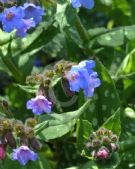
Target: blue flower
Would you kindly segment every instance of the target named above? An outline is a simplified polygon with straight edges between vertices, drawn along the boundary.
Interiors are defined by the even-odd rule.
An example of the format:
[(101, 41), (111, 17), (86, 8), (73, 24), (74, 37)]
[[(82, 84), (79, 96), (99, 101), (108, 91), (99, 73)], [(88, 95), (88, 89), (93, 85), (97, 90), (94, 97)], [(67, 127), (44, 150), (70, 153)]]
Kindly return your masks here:
[(50, 113), (51, 112), (51, 108), (52, 104), (51, 102), (47, 100), (48, 99), (43, 96), (43, 95), (40, 95), (36, 96), (36, 98), (32, 98), (31, 100), (27, 101), (26, 107), (28, 108), (26, 109), (32, 109), (33, 113), (37, 115), (39, 115), (45, 112), (46, 113)]
[(66, 78), (68, 79), (70, 87), (70, 90), (75, 92), (79, 92), (81, 88), (82, 90), (84, 87), (85, 86), (86, 86), (85, 80), (85, 76), (83, 76), (87, 74), (87, 70), (82, 68), (81, 70), (78, 65), (74, 65), (76, 66), (72, 66), (71, 70), (66, 74)]
[(69, 83), (70, 89), (70, 90), (74, 92), (78, 92), (82, 89), (84, 91), (84, 95), (87, 97), (92, 97), (94, 93), (94, 89), (99, 86), (100, 86), (101, 83), (99, 78), (98, 77), (97, 72), (94, 72), (92, 68), (96, 67), (95, 66), (95, 62), (92, 60), (85, 60), (87, 61), (83, 61), (78, 64), (79, 65), (72, 66), (71, 70), (67, 72), (66, 77)]
[(25, 3), (24, 6), (25, 17), (23, 18), (28, 19), (33, 18), (34, 21), (37, 25), (40, 21), (41, 22), (43, 14), (44, 14), (44, 10), (39, 6), (34, 5), (36, 4), (30, 3)]
[(14, 5), (14, 7), (8, 8), (7, 7), (1, 15), (0, 13), (0, 21), (2, 22), (3, 30), (7, 32), (10, 32), (14, 30), (15, 29), (20, 29), (22, 28), (24, 24), (22, 18), (23, 20), (24, 14), (24, 13), (23, 9), (19, 7), (17, 9)]
[(37, 67), (42, 67), (43, 66), (42, 62), (40, 58), (36, 58), (34, 61), (34, 65)]
[(31, 161), (35, 161), (39, 158), (38, 157), (37, 153), (36, 153), (31, 150), (26, 146), (22, 145), (24, 146), (22, 146), (18, 148), (13, 150), (12, 156), (12, 160), (18, 160), (20, 164), (24, 166), (27, 162), (31, 160)]
[(101, 82), (99, 78), (98, 77), (97, 72), (92, 72), (88, 78), (87, 81), (87, 86), (88, 87), (84, 88), (84, 95), (87, 97), (91, 97), (95, 94), (94, 93), (95, 88), (99, 87), (101, 84)]
[(27, 32), (31, 27), (35, 27), (35, 23), (32, 18), (30, 19), (23, 19), (23, 26), (21, 28), (17, 29), (16, 34), (16, 35), (21, 37), (25, 37)]
[(94, 68), (96, 65), (95, 61), (91, 60), (85, 60), (83, 61), (82, 61), (77, 65), (81, 68), (83, 68), (87, 70), (89, 74), (92, 73), (93, 70), (91, 69)]
[(75, 8), (83, 7), (88, 9), (92, 9), (94, 6), (94, 0), (72, 0), (72, 6)]

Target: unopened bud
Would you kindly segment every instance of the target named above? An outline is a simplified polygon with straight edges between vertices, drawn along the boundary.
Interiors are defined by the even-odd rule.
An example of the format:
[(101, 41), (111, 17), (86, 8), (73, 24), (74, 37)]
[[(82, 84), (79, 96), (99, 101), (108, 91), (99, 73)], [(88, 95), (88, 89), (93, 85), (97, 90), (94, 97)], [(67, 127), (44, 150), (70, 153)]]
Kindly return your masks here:
[(30, 127), (34, 127), (37, 123), (37, 120), (33, 118), (30, 118), (26, 120), (26, 126)]
[(97, 136), (104, 135), (105, 131), (105, 129), (104, 128), (100, 128), (100, 129), (96, 131), (96, 134)]
[(3, 122), (3, 129), (11, 129), (11, 124), (9, 120), (8, 119), (4, 119)]
[(33, 149), (37, 151), (41, 149), (41, 144), (35, 137), (30, 139), (30, 144)]
[(93, 148), (93, 147), (92, 143), (89, 142), (85, 144), (87, 146), (85, 147), (89, 149)]
[(109, 155), (109, 151), (105, 148), (101, 149), (97, 152), (96, 157), (101, 160), (104, 160), (108, 159)]
[(25, 130), (25, 135), (29, 138), (33, 138), (34, 136), (34, 129), (30, 127), (26, 127)]
[(21, 121), (17, 121), (14, 125), (14, 129), (18, 137), (19, 136), (21, 135), (24, 134), (24, 127)]
[(118, 150), (118, 146), (114, 143), (111, 143), (111, 147), (112, 151), (117, 151)]
[(100, 147), (101, 145), (101, 144), (100, 140), (93, 140), (93, 142), (92, 142), (94, 147)]
[(15, 147), (16, 149), (16, 142), (14, 137), (11, 131), (7, 131), (5, 134), (5, 136), (4, 136), (7, 143), (10, 147), (14, 149)]
[(0, 159), (3, 160), (5, 158), (6, 154), (6, 152), (4, 147), (1, 143), (0, 145)]
[(106, 144), (110, 143), (110, 139), (106, 136), (105, 135), (102, 139), (103, 143), (107, 143)]
[(114, 142), (117, 142), (118, 141), (118, 137), (115, 135), (113, 135), (111, 139), (113, 143)]

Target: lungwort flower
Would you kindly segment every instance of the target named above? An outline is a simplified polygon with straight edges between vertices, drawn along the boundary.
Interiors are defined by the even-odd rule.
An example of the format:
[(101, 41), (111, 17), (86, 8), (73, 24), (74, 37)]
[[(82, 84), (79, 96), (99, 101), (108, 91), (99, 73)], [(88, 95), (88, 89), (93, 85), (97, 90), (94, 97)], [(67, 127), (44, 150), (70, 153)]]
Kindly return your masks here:
[(25, 19), (21, 20), (23, 21), (23, 26), (19, 29), (17, 29), (16, 34), (18, 36), (25, 37), (27, 32), (31, 27), (35, 27), (35, 23), (32, 18), (30, 19)]
[(2, 14), (0, 14), (0, 21), (2, 22), (3, 30), (7, 32), (10, 32), (14, 30), (15, 29), (20, 29), (22, 28), (24, 24), (22, 18), (23, 20), (24, 14), (24, 12), (22, 8), (18, 7), (18, 8), (14, 6), (10, 8), (6, 8)]
[(32, 109), (33, 113), (37, 115), (39, 115), (45, 112), (46, 113), (50, 113), (51, 112), (51, 108), (52, 104), (51, 102), (47, 100), (47, 98), (42, 95), (38, 95), (38, 96), (35, 97), (37, 98), (32, 98), (31, 100), (27, 101), (27, 104), (26, 105), (27, 109)]
[(88, 9), (92, 9), (94, 6), (94, 0), (72, 0), (71, 3), (72, 1), (72, 6), (75, 8), (83, 7)]
[(22, 146), (18, 148), (13, 150), (12, 156), (12, 160), (18, 160), (21, 165), (25, 165), (28, 161), (35, 161), (39, 158), (38, 157), (37, 153), (36, 153), (29, 149), (29, 147), (22, 145)]
[(92, 97), (94, 93), (95, 88), (101, 85), (99, 84), (101, 83), (99, 78), (98, 77), (97, 72), (94, 72), (92, 68), (96, 67), (95, 66), (95, 62), (92, 60), (86, 60), (81, 62), (77, 65), (72, 66), (71, 70), (66, 74), (66, 78), (67, 78), (69, 82), (70, 90), (74, 92), (78, 92), (82, 89), (83, 90), (86, 97)]
[(39, 6), (34, 5), (36, 4), (30, 3), (25, 3), (23, 9), (24, 7), (25, 17), (23, 18), (28, 19), (34, 18), (33, 19), (34, 21), (37, 25), (40, 21), (41, 23), (42, 17), (44, 14), (44, 10)]

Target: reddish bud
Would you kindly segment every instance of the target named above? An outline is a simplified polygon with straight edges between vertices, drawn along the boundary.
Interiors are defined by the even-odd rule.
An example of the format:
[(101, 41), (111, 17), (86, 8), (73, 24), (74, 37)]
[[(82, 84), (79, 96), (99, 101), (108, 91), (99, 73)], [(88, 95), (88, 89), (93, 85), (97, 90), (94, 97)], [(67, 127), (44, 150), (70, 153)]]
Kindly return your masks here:
[(3, 160), (5, 158), (6, 154), (4, 146), (1, 144), (0, 145), (0, 159)]
[(11, 131), (7, 131), (5, 135), (5, 139), (7, 143), (10, 147), (14, 149), (15, 147), (16, 149), (16, 142), (14, 137)]
[(102, 160), (104, 160), (108, 159), (109, 155), (109, 151), (107, 149), (103, 148), (104, 149), (100, 149), (97, 153), (96, 155), (97, 157), (98, 158)]

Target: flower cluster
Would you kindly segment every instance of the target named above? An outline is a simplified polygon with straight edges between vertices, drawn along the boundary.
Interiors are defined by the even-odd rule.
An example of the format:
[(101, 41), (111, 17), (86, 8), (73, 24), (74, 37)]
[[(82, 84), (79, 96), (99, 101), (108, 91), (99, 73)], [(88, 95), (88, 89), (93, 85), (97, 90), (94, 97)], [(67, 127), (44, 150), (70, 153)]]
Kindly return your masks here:
[[(27, 119), (27, 120), (24, 126), (21, 121), (10, 120), (8, 119), (3, 118), (5, 119), (0, 119), (0, 127), (1, 136), (0, 143), (0, 159), (2, 160), (4, 159), (6, 155), (6, 151), (7, 147), (8, 146), (13, 149), (12, 158), (12, 160), (18, 160), (21, 165), (25, 165), (28, 161), (35, 161), (38, 159), (38, 155), (33, 151), (38, 151), (41, 147), (41, 145), (34, 135), (34, 127), (37, 123), (38, 122), (34, 119)], [(20, 146), (17, 149), (17, 143), (13, 133), (15, 133), (17, 140), (19, 139)]]
[(98, 75), (96, 71), (95, 73), (92, 68), (96, 67), (95, 66), (95, 62), (92, 60), (81, 61), (78, 65), (71, 66), (73, 67), (66, 73), (66, 78), (68, 79), (70, 87), (70, 90), (74, 92), (78, 92), (82, 89), (84, 91), (84, 95), (87, 97), (92, 97), (94, 93), (94, 89), (97, 87), (99, 87), (101, 83), (99, 77), (98, 79)]
[[(13, 31), (14, 30), (16, 30), (16, 35), (18, 36), (25, 37), (27, 32), (30, 28), (34, 27), (40, 22), (41, 22), (44, 11), (40, 6), (36, 6), (35, 4), (31, 3), (26, 3), (22, 6), (17, 6), (19, 7), (14, 6), (7, 8), (6, 7), (0, 15), (0, 20), (2, 24), (2, 27), (5, 32), (9, 32), (9, 33)], [(2, 2), (7, 2), (5, 1), (4, 1)]]
[(89, 138), (88, 142), (86, 143), (86, 147), (91, 154), (94, 159), (97, 160), (101, 160), (99, 161), (103, 160), (102, 161), (110, 159), (113, 153), (117, 151), (118, 151), (118, 136), (114, 134), (113, 133), (112, 131), (104, 128), (101, 128), (97, 131), (92, 133)]
[(95, 66), (95, 61), (91, 60), (86, 60), (81, 62), (77, 65), (74, 64), (76, 63), (65, 61), (66, 60), (62, 60), (60, 61), (54, 65), (53, 69), (49, 69), (44, 72), (40, 74), (32, 75), (27, 77), (26, 82), (33, 85), (34, 84), (39, 85), (39, 90), (36, 97), (31, 99), (27, 101), (26, 105), (27, 109), (31, 109), (32, 111), (35, 115), (39, 115), (43, 113), (50, 113), (52, 108), (52, 99), (48, 97), (48, 92), (52, 87), (51, 83), (56, 79), (56, 77), (61, 79), (61, 83), (63, 87), (64, 91), (67, 95), (67, 96), (71, 96), (74, 92), (78, 92), (81, 90), (83, 90), (85, 96), (88, 97), (92, 97), (94, 93), (95, 88), (99, 86), (100, 86), (101, 83), (99, 78), (97, 72), (93, 71), (93, 69)]
[(72, 0), (71, 3), (72, 1), (72, 6), (75, 8), (83, 7), (88, 9), (92, 9), (94, 6), (94, 0)]

